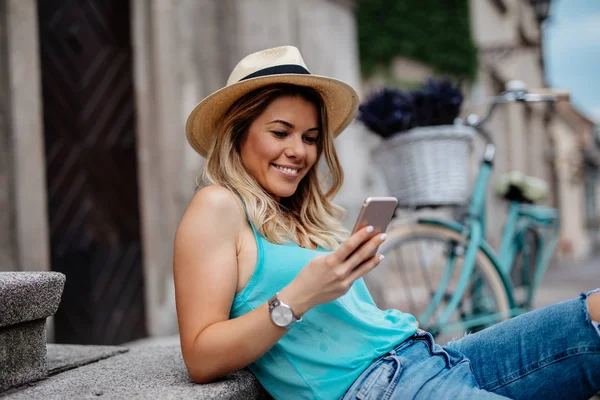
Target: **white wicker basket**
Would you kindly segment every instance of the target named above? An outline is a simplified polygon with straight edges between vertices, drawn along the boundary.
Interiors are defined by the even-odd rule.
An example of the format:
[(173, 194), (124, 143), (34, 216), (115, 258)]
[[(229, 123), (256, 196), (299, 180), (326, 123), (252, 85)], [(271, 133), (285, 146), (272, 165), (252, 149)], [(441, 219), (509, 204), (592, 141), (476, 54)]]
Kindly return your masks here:
[(443, 126), (417, 127), (383, 141), (373, 152), (373, 161), (383, 169), (385, 178), (392, 195), (398, 198), (399, 206), (412, 207), (453, 205), (458, 205), (466, 203), (470, 194), (469, 187), (469, 170), (470, 158), (475, 131), (471, 128), (461, 125), (445, 125)]

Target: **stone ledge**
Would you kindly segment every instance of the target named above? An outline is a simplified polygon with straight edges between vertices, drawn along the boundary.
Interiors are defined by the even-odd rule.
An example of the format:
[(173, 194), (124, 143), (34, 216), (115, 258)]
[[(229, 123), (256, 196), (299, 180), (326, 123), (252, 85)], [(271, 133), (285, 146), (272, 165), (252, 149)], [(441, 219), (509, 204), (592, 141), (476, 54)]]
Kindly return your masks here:
[(100, 396), (104, 399), (264, 399), (270, 398), (251, 373), (246, 370), (239, 371), (211, 384), (202, 385), (194, 383), (188, 376), (180, 351), (179, 341), (174, 338), (157, 344), (150, 342), (130, 347), (130, 352), (117, 355), (51, 376), (44, 380), (3, 393), (4, 399), (16, 400), (38, 398), (48, 399), (81, 398), (94, 398)]
[(115, 355), (127, 352), (129, 349), (125, 347), (117, 346), (74, 345), (50, 344), (46, 345), (47, 353), (48, 374), (52, 375), (105, 359)]
[(0, 272), (0, 327), (18, 324), (22, 322), (44, 319), (52, 315), (57, 311), (66, 279), (63, 274), (56, 272)]
[(12, 387), (18, 386), (36, 380), (42, 379), (47, 375), (46, 352), (45, 323), (45, 319), (25, 322), (5, 327), (0, 327), (0, 392)]

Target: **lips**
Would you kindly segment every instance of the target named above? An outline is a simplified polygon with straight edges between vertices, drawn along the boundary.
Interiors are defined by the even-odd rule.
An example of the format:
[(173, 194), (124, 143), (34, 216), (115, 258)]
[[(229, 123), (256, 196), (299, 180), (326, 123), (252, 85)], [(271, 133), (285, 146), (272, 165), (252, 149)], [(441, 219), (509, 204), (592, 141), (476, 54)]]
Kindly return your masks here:
[(292, 178), (294, 178), (298, 176), (301, 168), (295, 168), (277, 165), (278, 164), (270, 164), (281, 173), (287, 177)]

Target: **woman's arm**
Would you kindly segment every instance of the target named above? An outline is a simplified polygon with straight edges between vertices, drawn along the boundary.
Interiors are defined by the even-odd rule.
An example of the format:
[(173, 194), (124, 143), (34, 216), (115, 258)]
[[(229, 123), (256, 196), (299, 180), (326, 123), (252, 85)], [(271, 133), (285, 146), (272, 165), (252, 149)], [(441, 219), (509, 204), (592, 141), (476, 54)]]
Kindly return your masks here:
[(237, 240), (246, 219), (233, 194), (221, 187), (211, 186), (202, 189), (195, 195), (178, 228), (175, 239), (174, 256), (174, 276), (176, 292), (176, 300), (180, 337), (183, 357), (190, 376), (199, 383), (209, 382), (219, 377), (247, 366), (268, 351), (285, 333), (286, 329), (277, 326), (271, 321), (267, 303), (240, 318), (229, 320), (229, 314), (237, 285)]
[[(175, 239), (174, 260), (174, 273), (179, 330), (183, 357), (190, 376), (199, 383), (205, 383), (246, 366), (262, 356), (288, 331), (274, 324), (271, 320), (267, 302), (245, 315), (229, 321), (229, 315), (237, 285), (237, 272), (238, 237), (245, 223), (245, 217), (233, 194), (221, 187), (213, 186), (202, 189), (195, 195), (178, 228)], [(332, 301), (346, 293), (355, 281), (379, 264), (380, 258), (374, 253), (385, 239), (385, 235), (375, 235), (369, 226), (354, 234), (332, 253), (316, 257), (306, 265), (294, 280), (281, 290), (278, 297), (284, 302), (290, 305), (298, 317), (314, 306)]]

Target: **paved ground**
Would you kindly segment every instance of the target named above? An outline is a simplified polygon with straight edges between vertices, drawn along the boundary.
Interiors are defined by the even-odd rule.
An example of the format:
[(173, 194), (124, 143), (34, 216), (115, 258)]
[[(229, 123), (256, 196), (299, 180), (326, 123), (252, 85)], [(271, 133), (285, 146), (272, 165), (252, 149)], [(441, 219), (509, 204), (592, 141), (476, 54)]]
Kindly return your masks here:
[(581, 291), (585, 292), (600, 287), (600, 253), (583, 262), (576, 263), (567, 261), (562, 261), (551, 266), (548, 270), (542, 282), (535, 300), (536, 307), (540, 307), (551, 304), (578, 296)]

